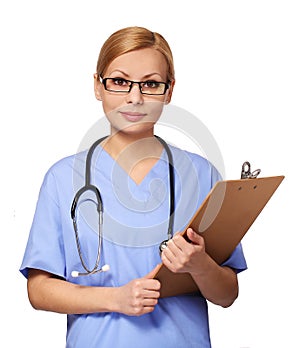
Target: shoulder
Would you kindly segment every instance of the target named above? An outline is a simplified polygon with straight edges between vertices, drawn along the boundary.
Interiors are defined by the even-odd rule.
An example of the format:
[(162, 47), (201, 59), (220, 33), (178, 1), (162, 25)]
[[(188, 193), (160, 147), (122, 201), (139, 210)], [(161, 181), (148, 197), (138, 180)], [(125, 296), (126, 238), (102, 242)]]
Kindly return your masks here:
[(77, 154), (75, 154), (62, 158), (51, 165), (50, 167), (47, 171), (45, 175), (45, 177), (53, 176), (55, 177), (59, 177), (59, 176), (68, 174), (77, 169), (77, 170), (81, 170), (82, 168), (85, 164), (86, 155), (86, 151), (84, 151)]
[(208, 166), (210, 165), (210, 162), (205, 158), (199, 154), (191, 152), (188, 151), (177, 147), (172, 145), (169, 145), (169, 147), (174, 157), (174, 159), (185, 157), (189, 158), (192, 162), (197, 164), (197, 163), (201, 165)]
[(43, 180), (41, 189), (45, 189), (51, 196), (56, 195), (58, 196), (60, 192), (68, 190), (69, 186), (74, 184), (74, 182), (78, 176), (83, 177), (85, 170), (85, 164), (86, 152), (79, 152), (81, 153), (71, 155), (63, 158), (52, 164), (45, 174)]
[(184, 160), (182, 159), (185, 159), (184, 163), (188, 162), (192, 165), (199, 174), (211, 177), (215, 178), (213, 180), (213, 181), (217, 181), (222, 179), (220, 174), (214, 165), (206, 158), (199, 154), (195, 153), (185, 150), (179, 148), (172, 145), (169, 145), (170, 148), (173, 155), (174, 161), (175, 162), (179, 162)]

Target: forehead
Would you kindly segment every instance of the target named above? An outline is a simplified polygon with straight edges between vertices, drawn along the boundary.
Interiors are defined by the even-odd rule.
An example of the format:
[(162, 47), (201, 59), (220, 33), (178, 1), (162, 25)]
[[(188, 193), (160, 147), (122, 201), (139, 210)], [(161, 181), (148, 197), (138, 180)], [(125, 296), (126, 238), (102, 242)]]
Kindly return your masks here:
[(162, 53), (153, 48), (146, 48), (129, 52), (121, 55), (114, 59), (108, 66), (106, 70), (106, 75), (115, 73), (122, 72), (127, 75), (131, 78), (138, 79), (142, 78), (142, 77), (154, 74), (159, 74), (164, 80), (167, 76), (167, 63), (165, 58)]

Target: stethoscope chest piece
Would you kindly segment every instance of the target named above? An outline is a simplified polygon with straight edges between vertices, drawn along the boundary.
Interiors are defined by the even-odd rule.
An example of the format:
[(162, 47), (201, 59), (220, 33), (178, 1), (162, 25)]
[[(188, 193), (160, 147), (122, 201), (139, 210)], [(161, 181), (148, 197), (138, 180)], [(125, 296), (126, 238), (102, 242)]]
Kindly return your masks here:
[(165, 248), (166, 250), (167, 246), (168, 240), (165, 240), (161, 242), (159, 248), (160, 253), (162, 253)]

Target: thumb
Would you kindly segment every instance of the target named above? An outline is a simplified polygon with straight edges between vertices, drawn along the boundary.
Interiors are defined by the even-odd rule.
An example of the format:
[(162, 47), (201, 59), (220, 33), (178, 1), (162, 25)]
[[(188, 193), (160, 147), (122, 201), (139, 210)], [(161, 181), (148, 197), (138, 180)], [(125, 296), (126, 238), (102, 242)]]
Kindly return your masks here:
[(158, 264), (157, 266), (146, 275), (145, 274), (144, 278), (149, 279), (153, 279), (156, 275), (157, 273), (160, 269), (162, 265), (163, 264)]
[(203, 244), (203, 237), (202, 237), (191, 228), (188, 228), (187, 231), (187, 235), (190, 241), (195, 244), (199, 245)]

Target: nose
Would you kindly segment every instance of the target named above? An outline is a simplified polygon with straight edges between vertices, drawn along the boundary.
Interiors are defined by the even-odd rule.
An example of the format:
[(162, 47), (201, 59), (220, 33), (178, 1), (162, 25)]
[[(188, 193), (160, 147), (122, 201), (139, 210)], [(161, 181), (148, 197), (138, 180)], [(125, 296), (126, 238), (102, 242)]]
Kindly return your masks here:
[(139, 84), (137, 83), (133, 83), (130, 92), (127, 94), (126, 99), (127, 103), (138, 104), (142, 104), (144, 99), (143, 100), (143, 95), (140, 90)]

